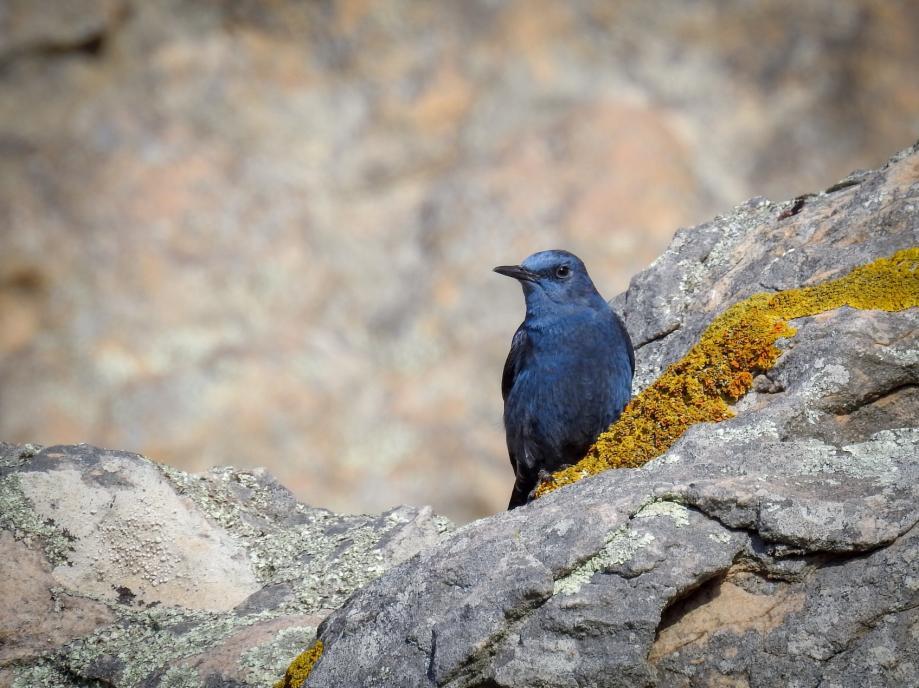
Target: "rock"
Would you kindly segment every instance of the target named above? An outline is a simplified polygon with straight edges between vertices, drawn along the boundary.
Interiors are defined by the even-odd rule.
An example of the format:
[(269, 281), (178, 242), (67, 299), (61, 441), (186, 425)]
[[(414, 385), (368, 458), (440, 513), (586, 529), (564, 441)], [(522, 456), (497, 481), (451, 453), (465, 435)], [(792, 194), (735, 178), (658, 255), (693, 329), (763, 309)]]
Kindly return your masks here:
[(584, 257), (603, 294), (613, 295), (667, 246), (676, 227), (699, 223), (757, 193), (776, 198), (825, 187), (853, 168), (872, 168), (915, 136), (919, 97), (919, 2), (883, 0), (772, 0), (768, 2), (479, 0), (439, 3), (400, 0), (209, 0), (0, 0), (0, 437), (13, 442), (90, 443), (136, 451), (191, 472), (217, 465), (265, 466), (304, 502), (340, 511), (381, 511), (402, 503), (432, 504), (438, 512), (466, 522), (504, 508), (512, 481), (501, 425), (500, 373), (522, 306), (519, 292), (489, 271), (542, 248), (565, 247)]
[(0, 11), (0, 64), (31, 54), (44, 54), (49, 56), (70, 52), (92, 54), (100, 49), (100, 41), (114, 26), (125, 11), (125, 4), (120, 0), (81, 0), (40, 8), (27, 0), (5, 0)]
[(339, 606), (354, 589), (443, 536), (451, 526), (428, 509), (402, 507), (376, 517), (340, 516), (300, 504), (267, 473), (218, 468), (202, 476), (192, 476), (133, 454), (82, 445), (43, 448), (0, 444), (0, 623), (0, 685), (17, 687), (107, 685), (123, 687), (207, 686), (262, 687), (276, 680), (329, 611)]
[[(593, 686), (912, 686), (919, 682), (919, 644), (915, 643), (919, 582), (919, 307), (895, 312), (842, 308), (793, 321), (798, 334), (781, 341), (782, 356), (733, 407), (729, 421), (693, 425), (666, 453), (638, 469), (609, 471), (550, 493), (526, 507), (472, 523), (366, 585), (319, 626), (323, 651), (305, 686), (415, 686), (535, 688)], [(755, 292), (785, 290), (837, 277), (862, 264), (919, 244), (919, 144), (894, 157), (889, 164), (795, 205), (755, 199), (705, 225), (678, 233), (671, 247), (615, 301), (636, 341), (637, 377), (641, 388), (683, 355), (717, 313)]]
[[(892, 312), (844, 307), (796, 320), (776, 365), (759, 376), (727, 421), (692, 426), (667, 452), (640, 468), (606, 472), (557, 490), (527, 506), (456, 529), (428, 508), (399, 507), (376, 517), (339, 515), (301, 504), (267, 472), (220, 468), (196, 477), (130, 453), (87, 446), (0, 445), (0, 687), (245, 688), (271, 685), (300, 651), (307, 686), (535, 688), (597, 686), (913, 686), (919, 683), (916, 629), (919, 619), (919, 307)], [(919, 143), (877, 171), (859, 173), (821, 194), (781, 205), (758, 198), (705, 225), (679, 233), (669, 249), (615, 301), (636, 338), (639, 388), (650, 383), (664, 367), (679, 359), (718, 313), (757, 290), (777, 291), (837, 278), (857, 266), (919, 245)]]

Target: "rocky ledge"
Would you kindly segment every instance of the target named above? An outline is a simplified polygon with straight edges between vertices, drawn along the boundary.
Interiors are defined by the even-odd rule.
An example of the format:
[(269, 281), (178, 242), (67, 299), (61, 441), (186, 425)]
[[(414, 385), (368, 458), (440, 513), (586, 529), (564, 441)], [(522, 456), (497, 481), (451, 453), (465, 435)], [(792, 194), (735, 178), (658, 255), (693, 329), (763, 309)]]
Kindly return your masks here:
[[(694, 424), (663, 454), (639, 468), (608, 471), (557, 489), (525, 507), (455, 529), (425, 509), (401, 508), (378, 517), (340, 516), (301, 505), (267, 475), (217, 469), (202, 477), (189, 476), (134, 455), (82, 446), (42, 449), (2, 445), (0, 464), (0, 685), (218, 688), (270, 685), (301, 650), (308, 649), (282, 682), (286, 686), (351, 687), (814, 686), (919, 686), (919, 309), (879, 310), (843, 307), (792, 321), (796, 334), (779, 340), (780, 356), (731, 407), (728, 420)], [(876, 171), (857, 173), (824, 192), (780, 205), (758, 198), (707, 224), (678, 233), (670, 248), (616, 300), (636, 343), (638, 388), (645, 388), (689, 350), (719, 313), (758, 292), (778, 292), (833, 280), (864, 264), (919, 246), (919, 148), (913, 146)], [(899, 286), (913, 300), (919, 291), (919, 259), (914, 258)]]
[(133, 454), (81, 445), (44, 448), (0, 444), (0, 669), (0, 686), (21, 688), (82, 687), (262, 688), (275, 682), (299, 651), (313, 639), (318, 623), (357, 588), (441, 537), (452, 525), (426, 508), (401, 507), (375, 517), (339, 515), (300, 504), (269, 475), (219, 467), (202, 476), (192, 476)]

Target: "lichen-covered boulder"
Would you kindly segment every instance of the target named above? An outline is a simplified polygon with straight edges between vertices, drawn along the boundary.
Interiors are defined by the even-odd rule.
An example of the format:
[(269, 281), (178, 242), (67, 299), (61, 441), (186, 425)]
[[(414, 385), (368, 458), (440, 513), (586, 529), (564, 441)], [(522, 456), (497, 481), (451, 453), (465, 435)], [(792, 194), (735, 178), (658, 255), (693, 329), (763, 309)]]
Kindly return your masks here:
[(645, 390), (702, 339), (726, 308), (764, 290), (776, 294), (843, 278), (857, 268), (896, 255), (896, 280), (861, 283), (867, 291), (845, 306), (776, 324), (780, 350), (754, 379), (741, 378), (725, 420), (695, 424), (643, 467), (605, 472), (558, 488), (527, 506), (455, 530), (427, 509), (400, 508), (379, 516), (341, 516), (304, 506), (268, 475), (222, 468), (194, 477), (132, 454), (85, 446), (0, 446), (0, 687), (246, 688), (252, 686), (392, 687), (773, 686), (919, 686), (919, 427), (919, 308), (907, 308), (919, 292), (919, 147), (912, 147), (878, 171), (856, 174), (819, 195), (782, 205), (756, 198), (723, 218), (678, 234), (672, 246), (615, 301), (636, 341), (638, 389)]
[(919, 686), (919, 426), (919, 307), (919, 276), (919, 148), (913, 146), (878, 171), (854, 175), (824, 192), (781, 205), (758, 198), (703, 226), (678, 233), (671, 247), (616, 300), (636, 343), (638, 388), (645, 388), (695, 344), (720, 312), (757, 292), (777, 293), (842, 277), (857, 267), (899, 253), (898, 281), (870, 283), (879, 309), (864, 301), (795, 319), (782, 332), (777, 360), (766, 360), (749, 393), (735, 400), (723, 421), (694, 424), (662, 455), (639, 468), (603, 472), (548, 493), (526, 507), (471, 524), (371, 582), (323, 622), (318, 635), (322, 651), (303, 685), (326, 688), (408, 686), (539, 688), (619, 686)]
[(188, 475), (133, 454), (82, 445), (45, 448), (0, 444), (0, 686), (22, 688), (71, 686), (261, 688), (275, 681), (302, 647), (312, 640), (317, 624), (355, 589), (439, 538), (450, 528), (449, 523), (425, 509), (402, 507), (376, 517), (339, 515), (301, 505), (267, 473), (218, 468), (202, 476)]

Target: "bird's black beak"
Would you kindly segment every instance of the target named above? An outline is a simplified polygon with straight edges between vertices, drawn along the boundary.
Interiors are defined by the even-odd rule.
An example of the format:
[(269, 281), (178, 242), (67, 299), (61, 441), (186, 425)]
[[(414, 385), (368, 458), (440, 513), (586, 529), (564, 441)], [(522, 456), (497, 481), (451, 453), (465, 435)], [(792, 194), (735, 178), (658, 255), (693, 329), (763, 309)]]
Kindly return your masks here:
[(493, 269), (493, 271), (499, 274), (511, 277), (520, 281), (526, 281), (531, 282), (536, 281), (537, 277), (538, 277), (536, 273), (531, 272), (520, 266), (498, 266)]

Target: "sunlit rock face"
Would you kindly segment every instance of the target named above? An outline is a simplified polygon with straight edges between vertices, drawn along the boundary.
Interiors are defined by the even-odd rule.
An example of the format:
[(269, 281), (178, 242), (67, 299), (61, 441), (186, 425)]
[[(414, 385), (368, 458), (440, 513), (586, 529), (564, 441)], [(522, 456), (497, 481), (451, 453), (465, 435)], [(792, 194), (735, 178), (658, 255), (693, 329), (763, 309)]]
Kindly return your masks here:
[(736, 5), (717, 2), (565, 3), (260, 2), (243, 0), (203, 3), (90, 0), (44, 6), (13, 0), (0, 8), (0, 438), (47, 443), (86, 441), (140, 451), (186, 468), (265, 465), (307, 503), (353, 512), (423, 502), (462, 520), (497, 510), (506, 502), (512, 478), (504, 449), (498, 381), (504, 353), (522, 313), (520, 295), (488, 271), (544, 248), (565, 247), (584, 257), (602, 293), (612, 296), (665, 247), (677, 227), (697, 223), (758, 193), (781, 199), (826, 187), (856, 167), (873, 167), (915, 136), (919, 96), (919, 9), (912, 3), (818, 1)]
[(865, 299), (793, 319), (778, 343), (780, 354), (720, 421), (694, 423), (662, 453), (638, 468), (608, 470), (557, 489), (521, 508), (476, 521), (367, 584), (324, 621), (317, 632), (322, 651), (304, 687), (407, 686), (541, 688), (600, 686), (618, 688), (799, 685), (856, 688), (867, 685), (906, 687), (919, 684), (919, 646), (915, 641), (919, 603), (919, 393), (919, 146), (913, 146), (879, 171), (858, 175), (799, 206), (755, 199), (725, 216), (678, 234), (669, 248), (616, 301), (636, 339), (636, 383), (642, 387), (683, 356), (723, 309), (760, 291), (793, 301), (796, 288), (832, 281), (886, 256), (901, 255), (903, 269), (860, 282)]
[(766, 685), (794, 681), (803, 686), (915, 686), (919, 681), (915, 632), (919, 602), (919, 431), (916, 427), (919, 381), (919, 263), (919, 146), (913, 146), (876, 171), (854, 175), (827, 192), (793, 204), (754, 199), (728, 214), (681, 233), (615, 303), (635, 336), (637, 387), (644, 387), (702, 337), (727, 303), (743, 302), (762, 290), (781, 300), (805, 285), (838, 283), (854, 270), (894, 254), (902, 272), (873, 271), (876, 281), (859, 280), (865, 300), (795, 319), (777, 343), (781, 352), (721, 421), (694, 423), (660, 455), (636, 469), (609, 470), (554, 491), (521, 508), (479, 520), (456, 530), (428, 507), (401, 506), (376, 516), (338, 514), (302, 503), (266, 471), (221, 467), (196, 476), (131, 453), (84, 445), (0, 445), (0, 687), (116, 685), (122, 688), (253, 688), (272, 685), (292, 662), (307, 686), (470, 686), (537, 687)]
[(298, 503), (290, 492), (264, 471), (248, 472), (226, 467), (196, 477), (130, 453), (82, 445), (47, 447), (0, 444), (0, 633), (0, 687), (81, 686), (97, 683), (128, 688), (183, 685), (263, 688), (281, 676), (291, 659), (314, 637), (318, 623), (360, 586), (444, 536), (452, 525), (426, 508), (399, 507), (377, 516), (340, 515)]

